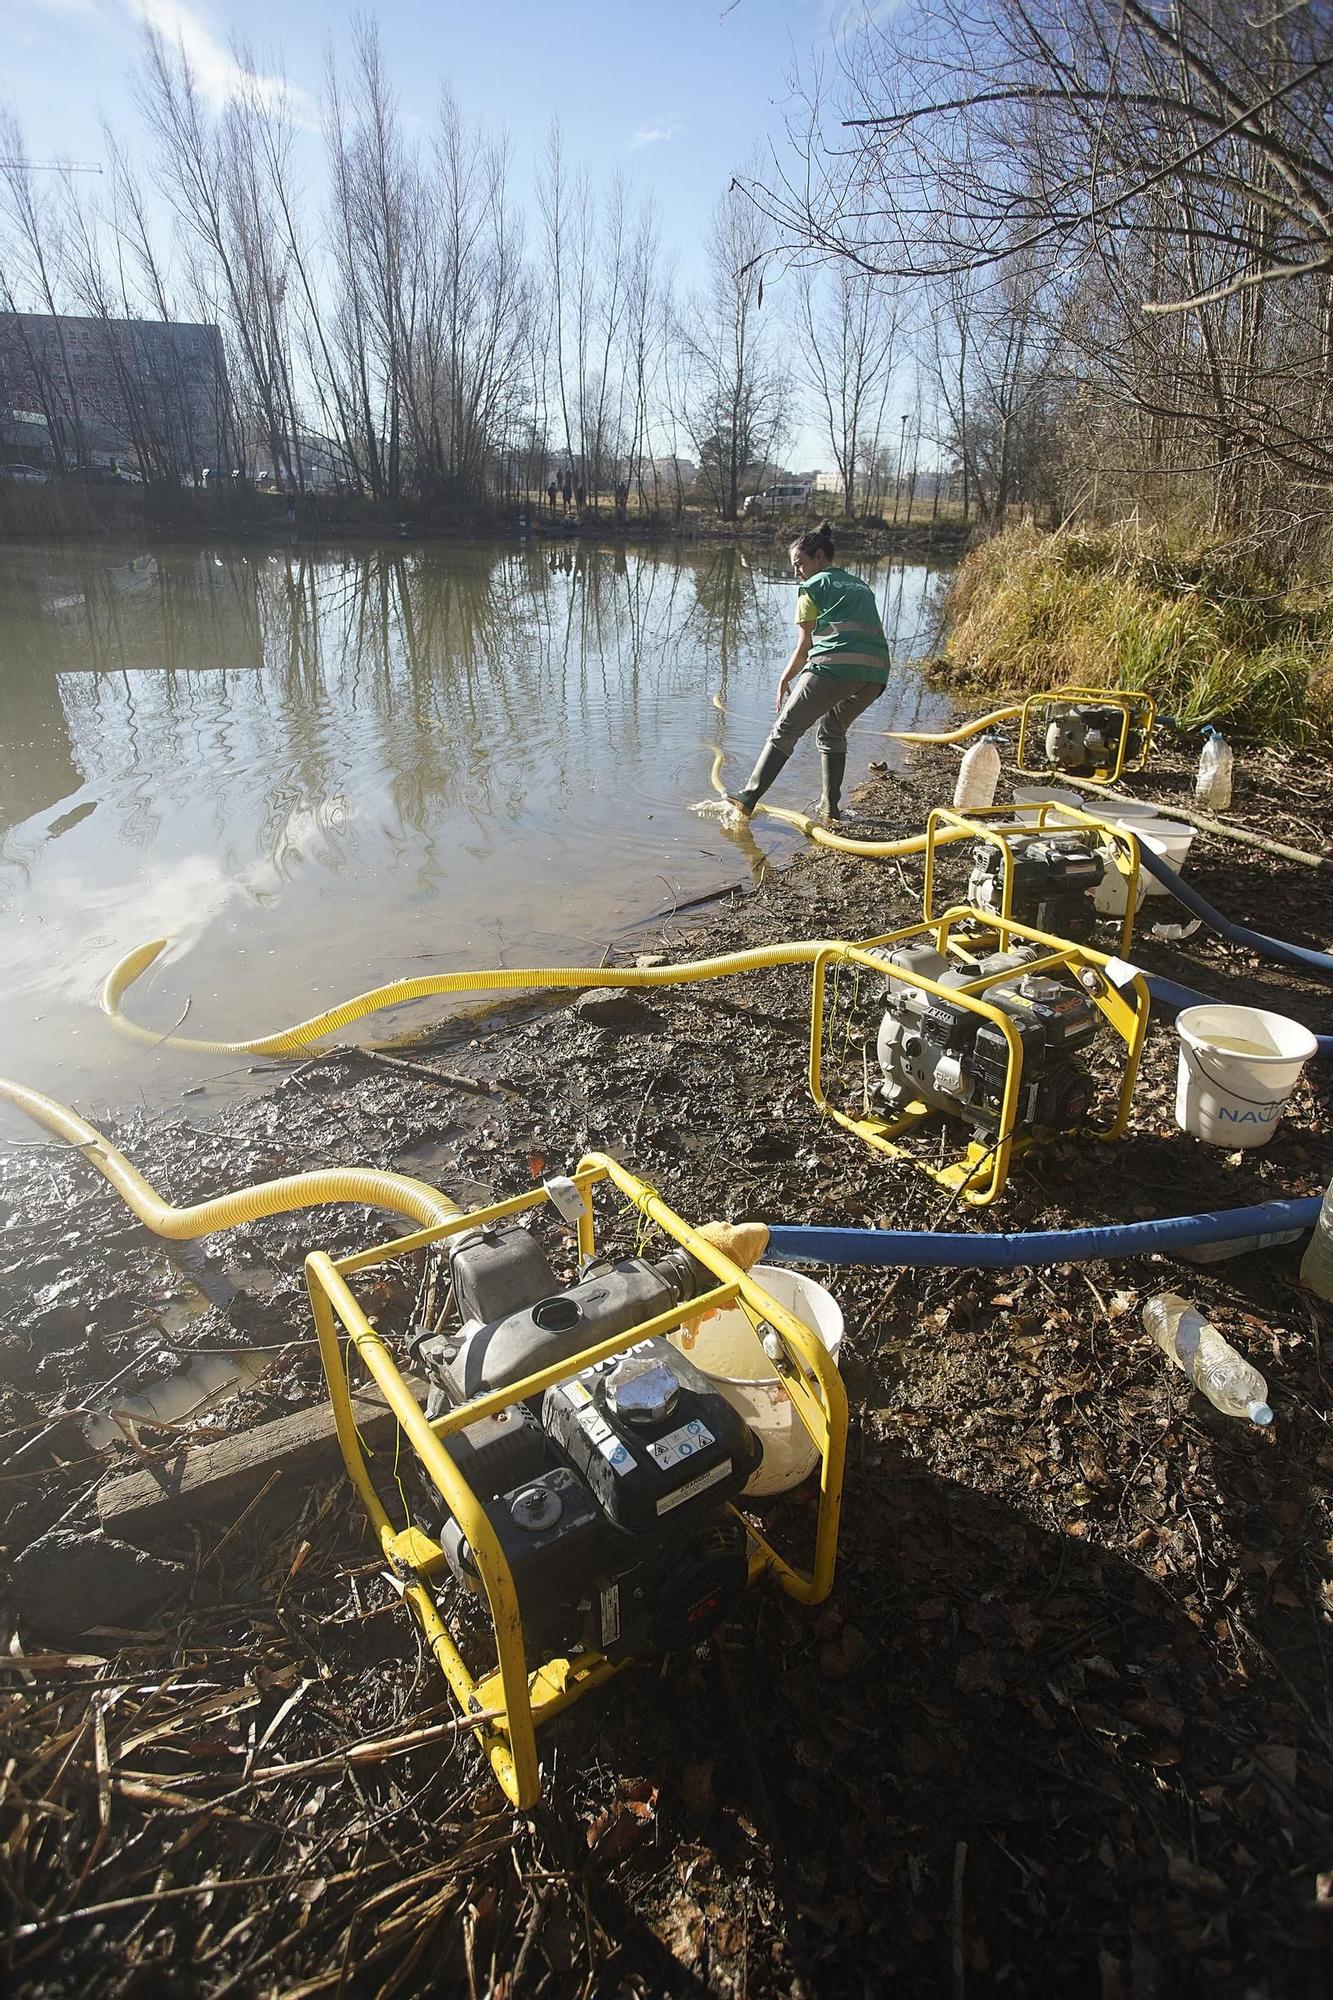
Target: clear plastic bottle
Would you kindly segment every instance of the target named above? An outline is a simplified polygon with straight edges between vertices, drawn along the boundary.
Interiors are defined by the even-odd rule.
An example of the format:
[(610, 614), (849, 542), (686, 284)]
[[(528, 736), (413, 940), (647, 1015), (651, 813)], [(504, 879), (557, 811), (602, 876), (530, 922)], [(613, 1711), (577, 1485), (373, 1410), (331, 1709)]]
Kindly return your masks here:
[(1142, 1310), (1143, 1327), (1167, 1356), (1192, 1379), (1196, 1387), (1223, 1414), (1247, 1419), (1261, 1426), (1272, 1422), (1265, 1380), (1186, 1299), (1169, 1292), (1148, 1299)]
[(988, 807), (993, 804), (1001, 769), (999, 749), (993, 736), (984, 736), (967, 750), (962, 760), (952, 802), (956, 810), (967, 811)]
[(1300, 1268), (1300, 1279), (1303, 1284), (1326, 1300), (1333, 1301), (1333, 1181), (1325, 1194), (1316, 1226), (1304, 1253)]
[(1195, 783), (1195, 797), (1199, 804), (1211, 810), (1226, 811), (1231, 805), (1234, 757), (1231, 746), (1217, 730), (1210, 725), (1204, 728), (1204, 742)]

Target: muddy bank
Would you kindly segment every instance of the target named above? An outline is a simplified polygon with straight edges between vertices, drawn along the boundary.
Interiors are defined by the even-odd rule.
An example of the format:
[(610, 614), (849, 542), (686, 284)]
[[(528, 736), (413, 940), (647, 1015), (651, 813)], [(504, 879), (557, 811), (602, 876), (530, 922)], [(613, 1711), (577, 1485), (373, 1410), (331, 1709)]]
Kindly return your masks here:
[[(812, 1613), (767, 1589), (752, 1592), (709, 1656), (628, 1672), (545, 1734), (546, 1798), (532, 1815), (509, 1814), (468, 1740), (439, 1733), (451, 1711), (339, 1478), (317, 1477), (224, 1520), (158, 1533), (159, 1601), (137, 1630), (113, 1622), (64, 1638), (21, 1626), (4, 1662), (8, 1775), (0, 1852), (13, 1990), (503, 1993), (1019, 1993), (1314, 1995), (1327, 1954), (1333, 1770), (1325, 1309), (1295, 1283), (1299, 1246), (1203, 1267), (1163, 1260), (1014, 1274), (819, 1272), (844, 1306), (852, 1432), (839, 1575), (831, 1603)], [(967, 1217), (921, 1172), (877, 1159), (814, 1113), (804, 1085), (808, 974), (777, 970), (742, 981), (654, 994), (627, 1020), (604, 1026), (562, 1003), (444, 1028), (409, 1055), (493, 1087), (485, 1098), (337, 1051), (280, 1070), (263, 1098), (211, 1112), (206, 1091), (169, 1116), (129, 1114), (106, 1129), (164, 1194), (178, 1202), (321, 1164), (393, 1165), (469, 1201), (516, 1192), (591, 1146), (618, 1152), (684, 1215), (984, 1228), (1121, 1220), (1317, 1191), (1331, 1167), (1329, 1067), (1314, 1068), (1270, 1147), (1242, 1155), (1209, 1151), (1174, 1129), (1175, 1037), (1152, 1029), (1129, 1136), (1114, 1147), (1060, 1143), (1029, 1156), (994, 1209)], [(300, 1260), (313, 1244), (341, 1254), (394, 1233), (386, 1218), (333, 1209), (244, 1226), (182, 1263), (145, 1234), (86, 1162), (5, 1118), (0, 1189), (0, 1450), (6, 1563), (41, 1535), (95, 1526), (98, 1485), (111, 1473), (320, 1401)], [(809, 853), (759, 890), (616, 941), (615, 956), (695, 957), (781, 937), (874, 935), (917, 914), (920, 867), (861, 862)], [(1265, 1434), (1218, 1417), (1138, 1332), (1142, 1298), (1167, 1287), (1190, 1294), (1267, 1375), (1277, 1420)], [(259, 1382), (176, 1430), (94, 1448), (73, 1411), (150, 1387), (206, 1353), (240, 1347), (270, 1364)], [(1310, 874), (1200, 836), (1189, 872), (1213, 901), (1288, 938), (1328, 944), (1328, 892)], [(1138, 951), (1153, 968), (1327, 1025), (1326, 991), (1201, 939)], [(1245, 759), (1237, 816), (1304, 844), (1330, 827), (1326, 766), (1273, 754)], [(885, 833), (915, 830), (954, 773), (956, 753), (924, 752), (906, 782), (868, 784), (857, 805)], [(368, 1305), (387, 1337), (406, 1335), (418, 1274), (405, 1263), (378, 1279)], [(872, 1013), (839, 1037), (845, 1089), (856, 1097)], [(1134, 790), (1184, 797), (1185, 767), (1167, 760)], [(294, 1766), (376, 1739), (382, 1760)], [(810, 1510), (798, 1494), (773, 1526), (799, 1537)], [(437, 1733), (404, 1754), (391, 1747), (416, 1728)]]

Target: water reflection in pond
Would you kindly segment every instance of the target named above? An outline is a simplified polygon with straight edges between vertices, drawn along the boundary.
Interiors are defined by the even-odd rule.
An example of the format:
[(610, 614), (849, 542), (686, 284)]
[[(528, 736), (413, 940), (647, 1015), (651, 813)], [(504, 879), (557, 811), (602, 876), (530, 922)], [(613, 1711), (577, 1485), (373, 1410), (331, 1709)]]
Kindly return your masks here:
[[(107, 969), (132, 944), (169, 934), (173, 950), (134, 998), (135, 1012), (168, 1030), (190, 998), (189, 1033), (229, 1038), (262, 1033), (395, 975), (467, 966), (597, 962), (610, 936), (636, 918), (747, 874), (746, 856), (687, 805), (707, 795), (712, 743), (721, 741), (736, 779), (762, 739), (791, 637), (792, 585), (777, 563), (726, 549), (632, 552), (576, 547), (454, 544), (327, 551), (22, 549), (0, 555), (0, 924), (0, 1011), (6, 1072), (65, 1095), (95, 1089), (97, 1103), (172, 1097), (193, 1077), (226, 1067), (216, 1059), (133, 1047), (101, 1022), (94, 998)], [(931, 644), (939, 578), (921, 566), (865, 565), (878, 587), (898, 665), (887, 697), (853, 735), (852, 778), (887, 748), (874, 730), (936, 721), (946, 710), (911, 664)], [(816, 752), (807, 741), (774, 792), (776, 802), (808, 803), (818, 789)], [(789, 840), (759, 823), (759, 848), (780, 859)], [(361, 1031), (371, 1040), (389, 1031), (383, 1016)]]

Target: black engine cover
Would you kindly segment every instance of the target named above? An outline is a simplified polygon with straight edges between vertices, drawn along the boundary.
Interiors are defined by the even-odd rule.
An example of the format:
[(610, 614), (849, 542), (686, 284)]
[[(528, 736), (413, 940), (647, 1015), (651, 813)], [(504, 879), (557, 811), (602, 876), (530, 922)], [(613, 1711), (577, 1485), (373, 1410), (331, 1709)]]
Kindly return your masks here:
[(596, 1622), (595, 1644), (611, 1658), (646, 1652), (668, 1652), (706, 1637), (721, 1616), (742, 1596), (748, 1581), (748, 1547), (745, 1532), (738, 1520), (726, 1516), (704, 1522), (683, 1536), (661, 1540), (651, 1546), (640, 1563), (601, 1584), (594, 1609)]
[[(698, 1369), (664, 1338), (644, 1342), (631, 1355), (587, 1371), (545, 1392), (542, 1421), (554, 1444), (584, 1478), (610, 1521), (639, 1534), (656, 1532), (669, 1517), (712, 1510), (743, 1487), (759, 1464), (763, 1449), (747, 1424)], [(628, 1368), (661, 1370), (675, 1386), (668, 1407), (658, 1416), (629, 1421), (614, 1407), (616, 1382)]]

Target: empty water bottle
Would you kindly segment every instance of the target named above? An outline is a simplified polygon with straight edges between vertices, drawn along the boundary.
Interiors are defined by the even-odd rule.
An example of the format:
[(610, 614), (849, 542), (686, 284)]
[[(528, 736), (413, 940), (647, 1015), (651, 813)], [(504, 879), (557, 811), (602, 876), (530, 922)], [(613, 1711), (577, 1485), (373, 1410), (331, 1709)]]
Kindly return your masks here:
[(1225, 811), (1231, 804), (1234, 757), (1231, 746), (1213, 726), (1204, 727), (1204, 743), (1199, 762), (1195, 786), (1195, 797), (1200, 804), (1212, 810)]
[(1333, 1181), (1324, 1196), (1315, 1229), (1304, 1253), (1300, 1269), (1301, 1282), (1324, 1299), (1333, 1301)]
[(988, 734), (970, 747), (962, 759), (953, 799), (954, 808), (963, 812), (988, 807), (993, 804), (1001, 769), (1001, 760), (996, 740)]
[(1149, 1299), (1142, 1310), (1142, 1325), (1165, 1354), (1191, 1379), (1202, 1394), (1223, 1414), (1247, 1419), (1261, 1426), (1272, 1422), (1265, 1380), (1186, 1299), (1168, 1292)]

